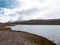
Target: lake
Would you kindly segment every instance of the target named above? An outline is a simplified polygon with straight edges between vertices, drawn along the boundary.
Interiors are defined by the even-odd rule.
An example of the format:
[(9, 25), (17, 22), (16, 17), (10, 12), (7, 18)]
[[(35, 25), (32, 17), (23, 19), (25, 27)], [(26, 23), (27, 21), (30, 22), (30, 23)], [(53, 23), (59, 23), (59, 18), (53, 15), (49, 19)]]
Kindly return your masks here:
[(60, 25), (18, 25), (14, 26), (10, 26), (12, 30), (20, 31), (24, 31), (28, 32), (42, 36), (47, 38), (53, 41), (54, 39), (54, 42), (58, 44), (59, 45), (58, 43), (60, 43)]

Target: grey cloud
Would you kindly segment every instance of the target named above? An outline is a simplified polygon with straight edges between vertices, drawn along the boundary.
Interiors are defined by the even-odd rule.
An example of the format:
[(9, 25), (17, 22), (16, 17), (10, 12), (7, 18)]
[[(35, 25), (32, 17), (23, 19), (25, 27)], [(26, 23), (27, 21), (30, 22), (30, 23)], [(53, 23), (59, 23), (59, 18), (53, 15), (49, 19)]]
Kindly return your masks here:
[(47, 1), (45, 0), (39, 0), (40, 2), (45, 3)]
[(19, 12), (16, 12), (22, 15), (24, 14), (25, 15), (30, 15), (35, 13), (39, 11), (37, 8), (32, 8), (34, 9), (23, 10)]
[[(21, 21), (25, 20), (25, 18), (27, 18), (26, 17), (31, 19), (31, 15), (32, 16), (38, 12), (40, 11), (36, 8), (31, 8), (33, 9), (23, 10), (19, 12), (17, 12), (20, 16), (19, 21)], [(26, 19), (27, 21), (28, 20), (30, 19)]]

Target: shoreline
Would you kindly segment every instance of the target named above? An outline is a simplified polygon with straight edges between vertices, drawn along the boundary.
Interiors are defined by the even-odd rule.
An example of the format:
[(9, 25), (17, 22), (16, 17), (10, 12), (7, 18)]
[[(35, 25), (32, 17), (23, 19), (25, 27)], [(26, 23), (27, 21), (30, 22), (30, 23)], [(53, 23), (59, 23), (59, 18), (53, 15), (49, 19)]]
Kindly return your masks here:
[[(53, 44), (55, 45), (53, 42), (48, 39), (46, 39), (45, 37), (39, 36), (35, 34), (29, 33), (28, 32), (24, 32), (24, 31), (13, 31), (14, 30), (8, 29), (6, 28), (5, 30), (3, 29), (3, 30), (0, 29), (0, 36), (1, 38), (0, 38), (0, 43), (2, 45), (2, 42), (4, 43), (4, 45), (6, 45), (7, 44), (10, 45), (11, 42), (8, 43), (8, 39), (10, 41), (11, 40), (13, 42), (14, 41), (15, 43), (13, 43), (13, 45), (15, 45), (15, 43), (17, 44), (17, 42), (16, 41), (18, 41), (18, 38), (22, 40), (22, 38), (25, 40), (26, 40), (24, 41), (25, 44), (25, 41), (28, 41), (29, 42), (29, 44), (27, 44), (27, 42), (26, 43), (27, 45), (32, 44), (33, 43), (34, 45), (37, 44), (38, 45), (39, 44), (40, 45), (41, 44), (41, 45), (53, 45)], [(2, 39), (4, 40), (1, 42)], [(15, 38), (15, 41), (14, 41), (14, 38)], [(43, 44), (43, 42), (46, 44)], [(4, 41), (6, 41), (5, 43)], [(34, 40), (31, 39), (34, 39)], [(15, 37), (13, 38), (13, 37)], [(24, 38), (24, 37), (26, 37)], [(5, 40), (5, 39), (7, 39)], [(40, 41), (40, 40), (42, 40)], [(50, 43), (48, 44), (48, 43)], [(23, 45), (21, 44), (21, 45)], [(20, 37), (20, 38), (19, 38)], [(22, 38), (21, 37), (22, 37)], [(12, 39), (13, 39), (13, 40)], [(35, 40), (35, 41), (34, 41)], [(20, 42), (20, 41), (19, 41)], [(11, 45), (12, 45), (12, 44)]]

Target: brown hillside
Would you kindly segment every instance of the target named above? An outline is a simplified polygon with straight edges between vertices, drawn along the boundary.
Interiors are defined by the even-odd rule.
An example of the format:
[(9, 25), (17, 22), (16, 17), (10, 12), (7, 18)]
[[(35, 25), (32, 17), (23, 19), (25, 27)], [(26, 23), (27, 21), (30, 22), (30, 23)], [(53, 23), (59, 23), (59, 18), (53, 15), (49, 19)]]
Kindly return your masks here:
[(20, 25), (60, 25), (60, 19), (56, 19), (52, 20), (53, 19), (49, 20), (35, 20), (23, 21), (11, 22), (12, 23), (7, 22), (9, 23), (0, 23), (0, 26), (4, 26), (9, 25), (7, 26), (11, 25), (9, 26)]

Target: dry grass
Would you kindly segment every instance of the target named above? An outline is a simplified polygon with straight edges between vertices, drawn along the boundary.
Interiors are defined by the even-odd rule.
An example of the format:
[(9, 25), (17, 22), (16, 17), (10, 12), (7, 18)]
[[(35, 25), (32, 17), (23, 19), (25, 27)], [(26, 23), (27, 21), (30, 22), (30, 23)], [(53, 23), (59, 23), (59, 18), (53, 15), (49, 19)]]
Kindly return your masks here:
[(0, 45), (57, 45), (55, 44), (51, 41), (41, 36), (40, 36), (26, 32), (20, 31), (11, 31), (10, 29), (4, 28), (0, 28)]

